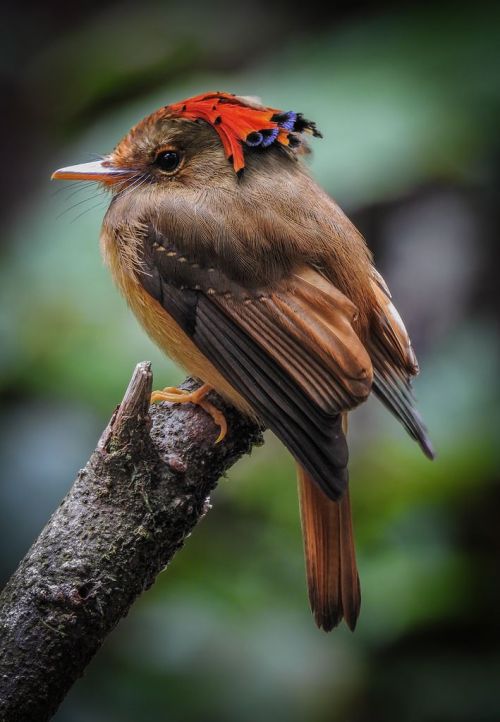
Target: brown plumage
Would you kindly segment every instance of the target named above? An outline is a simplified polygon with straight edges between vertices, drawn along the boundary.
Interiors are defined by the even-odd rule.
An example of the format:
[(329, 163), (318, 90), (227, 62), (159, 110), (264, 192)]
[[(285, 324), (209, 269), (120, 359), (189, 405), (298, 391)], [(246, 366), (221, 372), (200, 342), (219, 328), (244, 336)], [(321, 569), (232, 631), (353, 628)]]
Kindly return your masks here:
[(158, 110), (135, 126), (105, 161), (61, 170), (53, 175), (60, 178), (93, 178), (108, 185), (114, 195), (104, 220), (101, 239), (104, 255), (115, 279), (137, 317), (154, 340), (182, 366), (234, 403), (243, 412), (261, 420), (282, 440), (298, 462), (299, 491), (310, 602), (318, 625), (328, 631), (343, 618), (353, 630), (361, 604), (354, 548), (347, 475), (348, 449), (341, 420), (373, 391), (404, 425), (429, 457), (433, 452), (411, 397), (410, 378), (419, 370), (406, 330), (393, 305), (388, 290), (375, 268), (363, 238), (330, 197), (314, 182), (300, 157), (305, 149), (303, 132), (318, 134), (314, 124), (298, 115), (261, 107), (254, 102), (222, 94), (210, 94)]
[(359, 613), (361, 601), (361, 592), (356, 562), (349, 492), (348, 488), (338, 501), (327, 498), (310, 476), (298, 464), (297, 471), (301, 521), (309, 598), (310, 604), (318, 627), (330, 632), (344, 618), (350, 629), (354, 631)]

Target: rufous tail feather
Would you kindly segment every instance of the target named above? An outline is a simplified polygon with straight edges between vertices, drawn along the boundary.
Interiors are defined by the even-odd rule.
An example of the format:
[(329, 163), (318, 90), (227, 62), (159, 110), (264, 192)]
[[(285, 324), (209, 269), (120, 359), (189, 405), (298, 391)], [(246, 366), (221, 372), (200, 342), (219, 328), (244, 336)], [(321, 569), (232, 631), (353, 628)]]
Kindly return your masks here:
[(356, 563), (350, 502), (348, 489), (337, 503), (329, 499), (302, 467), (298, 466), (298, 481), (301, 519), (304, 547), (308, 592), (311, 607), (317, 626), (326, 631), (330, 631), (344, 619), (351, 630), (355, 628), (360, 609), (361, 597), (359, 580)]

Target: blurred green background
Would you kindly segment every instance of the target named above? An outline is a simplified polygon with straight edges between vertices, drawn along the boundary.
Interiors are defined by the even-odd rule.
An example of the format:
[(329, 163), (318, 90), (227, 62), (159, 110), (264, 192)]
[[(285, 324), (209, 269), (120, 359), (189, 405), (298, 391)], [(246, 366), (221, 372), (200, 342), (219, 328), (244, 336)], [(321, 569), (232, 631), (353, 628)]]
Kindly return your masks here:
[(411, 333), (422, 368), (415, 392), (439, 454), (431, 465), (374, 399), (353, 414), (350, 430), (352, 494), (363, 598), (362, 614), (355, 635), (342, 628), (327, 636), (315, 629), (307, 606), (293, 463), (274, 438), (235, 467), (213, 496), (213, 508), (181, 553), (115, 630), (56, 714), (57, 722), (215, 721), (332, 722), (487, 722), (500, 719), (500, 557), (498, 280), (500, 209), (500, 12), (498, 3), (392, 5), (334, 4), (322, 12), (286, 3), (229, 4), (188, 2), (89, 2), (7, 3), (0, 33), (0, 80), (2, 95), (2, 227), (0, 255), (0, 581), (4, 584), (87, 458), (139, 359), (153, 360), (157, 387), (178, 381), (184, 376), (153, 347), (121, 300), (101, 262), (97, 240), (107, 198), (94, 188), (49, 183), (51, 170), (108, 152), (133, 123), (157, 107), (201, 91), (217, 89), (260, 96), (267, 105), (302, 111), (317, 122), (325, 140), (314, 142), (313, 172), (364, 232)]

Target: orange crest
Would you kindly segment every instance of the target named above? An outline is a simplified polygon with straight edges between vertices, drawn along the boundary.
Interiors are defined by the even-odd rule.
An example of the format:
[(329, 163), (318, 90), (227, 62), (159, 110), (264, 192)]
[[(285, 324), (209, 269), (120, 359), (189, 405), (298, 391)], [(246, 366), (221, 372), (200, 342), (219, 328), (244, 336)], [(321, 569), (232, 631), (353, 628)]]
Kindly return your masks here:
[(310, 132), (315, 136), (322, 137), (314, 123), (303, 118), (302, 114), (291, 111), (285, 112), (277, 109), (261, 106), (248, 100), (229, 93), (214, 92), (204, 94), (167, 106), (166, 110), (170, 114), (192, 120), (202, 119), (212, 125), (220, 137), (226, 156), (232, 163), (236, 173), (241, 173), (245, 166), (243, 146), (265, 148), (277, 143), (286, 146), (293, 147), (300, 144), (300, 140), (294, 133)]

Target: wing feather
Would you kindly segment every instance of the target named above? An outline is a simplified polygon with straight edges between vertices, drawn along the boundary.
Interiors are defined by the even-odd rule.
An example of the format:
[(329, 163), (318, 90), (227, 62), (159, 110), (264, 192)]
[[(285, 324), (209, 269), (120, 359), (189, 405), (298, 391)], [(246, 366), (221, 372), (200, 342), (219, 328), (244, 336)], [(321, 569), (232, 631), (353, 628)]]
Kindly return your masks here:
[(347, 486), (347, 446), (341, 426), (341, 413), (354, 407), (366, 398), (371, 389), (372, 371), (370, 358), (352, 325), (357, 312), (353, 304), (330, 283), (312, 269), (300, 269), (284, 282), (269, 289), (246, 289), (218, 270), (205, 267), (191, 258), (179, 254), (171, 242), (161, 238), (156, 230), (145, 254), (140, 280), (146, 289), (176, 321), (195, 344), (240, 395), (245, 398), (266, 425), (271, 428), (327, 495), (336, 500)]
[(398, 419), (407, 431), (419, 444), (425, 454), (432, 459), (434, 452), (423, 421), (416, 408), (410, 380), (419, 372), (417, 360), (412, 347), (410, 339), (402, 320), (392, 302), (390, 292), (381, 275), (374, 268), (372, 283), (376, 301), (368, 346), (374, 369), (373, 391), (384, 404)]

